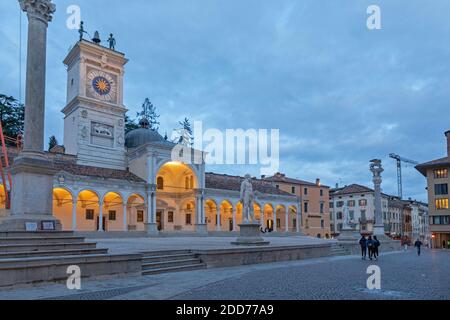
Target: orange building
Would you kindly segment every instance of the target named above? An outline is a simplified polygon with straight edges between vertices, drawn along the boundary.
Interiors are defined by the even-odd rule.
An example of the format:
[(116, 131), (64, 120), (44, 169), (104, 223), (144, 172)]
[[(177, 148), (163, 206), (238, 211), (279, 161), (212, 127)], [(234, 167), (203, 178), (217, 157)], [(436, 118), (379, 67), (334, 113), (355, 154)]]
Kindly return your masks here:
[(330, 227), (329, 196), (329, 192), (330, 188), (321, 184), (318, 178), (315, 183), (287, 177), (286, 174), (278, 173), (271, 177), (262, 177), (264, 180), (269, 181), (277, 188), (286, 192), (297, 195), (301, 200), (302, 212), (302, 219), (301, 230), (303, 234), (314, 237), (323, 238), (330, 238), (331, 234)]

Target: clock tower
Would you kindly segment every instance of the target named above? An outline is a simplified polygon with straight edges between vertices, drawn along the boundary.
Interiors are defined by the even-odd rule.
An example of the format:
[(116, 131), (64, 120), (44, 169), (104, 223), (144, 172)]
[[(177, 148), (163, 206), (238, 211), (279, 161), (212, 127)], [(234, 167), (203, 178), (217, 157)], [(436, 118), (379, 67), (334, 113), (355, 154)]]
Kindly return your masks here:
[(64, 61), (68, 74), (66, 107), (61, 111), (65, 114), (64, 123), (64, 145), (68, 154), (77, 155), (77, 164), (115, 169), (126, 169), (124, 138), (125, 134), (125, 114), (127, 110), (123, 103), (123, 84), (124, 66), (128, 61), (123, 54), (82, 39), (72, 49)]

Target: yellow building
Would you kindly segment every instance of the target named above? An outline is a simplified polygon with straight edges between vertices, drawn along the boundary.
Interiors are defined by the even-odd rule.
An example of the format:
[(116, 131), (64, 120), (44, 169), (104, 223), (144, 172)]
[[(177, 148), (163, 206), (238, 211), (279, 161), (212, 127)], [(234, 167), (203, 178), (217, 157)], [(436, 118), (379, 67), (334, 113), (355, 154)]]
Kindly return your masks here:
[(318, 178), (315, 183), (286, 177), (286, 174), (278, 173), (271, 177), (262, 177), (266, 181), (270, 181), (276, 188), (300, 197), (301, 201), (302, 223), (301, 232), (309, 236), (321, 238), (331, 238), (330, 225), (329, 198), (329, 192), (330, 188), (321, 184)]
[(450, 248), (450, 219), (449, 198), (448, 187), (450, 183), (449, 170), (450, 172), (450, 131), (446, 131), (445, 135), (447, 139), (447, 157), (435, 160), (418, 165), (416, 168), (419, 172), (427, 178), (427, 183), (430, 223), (430, 231), (432, 235), (433, 248)]

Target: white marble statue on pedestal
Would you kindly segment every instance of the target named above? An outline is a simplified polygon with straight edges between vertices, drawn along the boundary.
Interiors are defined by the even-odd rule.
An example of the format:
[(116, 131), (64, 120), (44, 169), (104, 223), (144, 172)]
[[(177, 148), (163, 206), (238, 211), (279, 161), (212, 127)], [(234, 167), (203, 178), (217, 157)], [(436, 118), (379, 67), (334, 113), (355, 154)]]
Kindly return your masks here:
[(242, 182), (240, 192), (240, 196), (243, 207), (242, 216), (243, 214), (243, 220), (244, 224), (249, 224), (247, 223), (255, 222), (254, 210), (253, 206), (254, 198), (254, 193), (251, 180), (251, 176), (249, 174), (245, 175), (245, 180)]

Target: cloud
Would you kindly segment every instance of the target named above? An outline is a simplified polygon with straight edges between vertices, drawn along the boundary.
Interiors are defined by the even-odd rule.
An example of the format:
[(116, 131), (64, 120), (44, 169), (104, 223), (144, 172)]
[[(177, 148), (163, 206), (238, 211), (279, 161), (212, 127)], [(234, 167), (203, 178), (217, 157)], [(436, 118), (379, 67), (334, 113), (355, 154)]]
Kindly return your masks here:
[[(261, 1), (135, 0), (125, 3), (115, 0), (75, 1), (57, 1), (57, 14), (49, 26), (47, 90), (46, 136), (54, 134), (62, 141), (63, 124), (61, 110), (65, 103), (66, 71), (61, 61), (78, 38), (77, 32), (66, 28), (66, 7), (72, 4), (80, 5), (87, 30), (91, 33), (98, 29), (103, 38), (112, 31), (116, 36), (118, 50), (125, 52), (130, 61), (126, 66), (125, 85), (125, 103), (133, 117), (146, 97), (150, 98), (161, 115), (161, 132), (170, 132), (185, 115), (193, 120), (203, 120), (206, 128), (252, 128), (281, 129), (281, 170), (290, 176), (313, 180), (320, 176), (325, 184), (332, 185), (338, 182), (371, 184), (368, 160), (382, 157), (385, 167), (384, 192), (396, 193), (396, 165), (387, 155), (392, 152), (420, 161), (438, 158), (445, 154), (443, 132), (449, 128), (450, 75), (450, 51), (448, 15), (450, 4), (443, 1), (424, 4), (421, 0), (403, 1), (381, 0), (377, 2), (382, 11), (382, 31), (369, 31), (366, 27), (366, 8), (372, 2), (364, 0), (345, 5), (337, 1)], [(19, 9), (16, 1), (1, 1), (2, 26), (0, 91), (18, 96), (18, 33)], [(425, 179), (413, 169), (407, 167), (404, 171), (405, 194), (426, 200)], [(228, 166), (207, 168), (241, 175), (249, 171), (256, 176), (258, 167)]]

